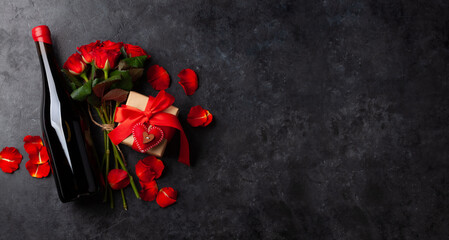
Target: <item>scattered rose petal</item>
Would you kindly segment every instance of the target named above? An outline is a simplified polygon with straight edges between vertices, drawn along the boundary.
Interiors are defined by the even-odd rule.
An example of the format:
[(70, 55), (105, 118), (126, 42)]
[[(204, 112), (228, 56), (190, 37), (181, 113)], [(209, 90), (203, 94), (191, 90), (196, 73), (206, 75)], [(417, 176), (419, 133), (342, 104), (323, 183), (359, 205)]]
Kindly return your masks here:
[(181, 80), (180, 79), (179, 83), (183, 88), (187, 96), (188, 95), (189, 96), (194, 94), (198, 87), (198, 81), (196, 73), (193, 70), (189, 69), (183, 69), (178, 75), (178, 76)]
[(204, 127), (208, 125), (212, 122), (213, 117), (211, 113), (207, 110), (204, 109), (199, 105), (191, 108), (189, 112), (187, 117), (187, 121), (191, 126), (196, 127), (200, 126)]
[(127, 172), (121, 169), (112, 169), (109, 173), (107, 178), (108, 178), (109, 185), (110, 185), (112, 189), (117, 190), (119, 190), (126, 187), (130, 182)]
[(164, 165), (162, 161), (153, 156), (149, 156), (139, 161), (138, 162), (135, 166), (137, 176), (141, 182), (150, 182), (160, 177), (164, 168)]
[(163, 188), (158, 192), (156, 200), (157, 204), (161, 207), (164, 208), (175, 203), (177, 198), (177, 191), (170, 187), (166, 187), (164, 188)]
[(34, 164), (43, 164), (47, 162), (48, 162), (49, 158), (47, 150), (45, 146), (44, 145), (38, 153), (30, 154), (29, 155), (30, 160), (28, 161)]
[(166, 70), (158, 65), (152, 65), (147, 71), (147, 80), (154, 89), (159, 91), (160, 90), (164, 90), (168, 88), (170, 84), (170, 79), (169, 75)]
[(40, 136), (32, 136), (28, 135), (22, 140), (24, 141), (24, 145), (25, 151), (29, 154), (35, 154), (39, 152), (43, 146), (43, 142)]
[(155, 180), (152, 180), (154, 181), (143, 183), (144, 182), (140, 182), (142, 189), (143, 190), (139, 191), (139, 194), (142, 200), (147, 201), (154, 201), (158, 193), (158, 188), (157, 184)]
[(50, 165), (48, 161), (46, 163), (40, 164), (35, 164), (30, 161), (28, 161), (25, 166), (31, 176), (37, 178), (41, 178), (46, 177), (49, 175), (50, 171)]
[(5, 147), (0, 153), (0, 167), (4, 173), (12, 173), (18, 169), (23, 157), (22, 156), (16, 148), (12, 147)]
[(150, 57), (146, 52), (145, 50), (138, 46), (129, 44), (124, 44), (124, 48), (126, 53), (127, 53), (128, 57), (137, 57), (146, 55), (148, 59), (149, 56)]

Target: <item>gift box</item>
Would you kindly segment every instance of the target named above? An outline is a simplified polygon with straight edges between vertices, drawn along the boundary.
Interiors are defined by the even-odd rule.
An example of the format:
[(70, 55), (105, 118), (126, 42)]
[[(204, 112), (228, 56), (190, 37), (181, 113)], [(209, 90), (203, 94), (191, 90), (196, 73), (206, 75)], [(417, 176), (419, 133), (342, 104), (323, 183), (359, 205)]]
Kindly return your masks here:
[(116, 108), (114, 121), (119, 123), (116, 128), (111, 131), (108, 135), (113, 144), (117, 144), (121, 143), (131, 147), (136, 150), (150, 154), (159, 157), (163, 156), (167, 144), (173, 136), (177, 129), (180, 133), (180, 148), (178, 161), (190, 166), (189, 149), (189, 145), (184, 131), (177, 117), (179, 109), (171, 105), (175, 102), (175, 98), (163, 90), (155, 97), (147, 96), (131, 91), (128, 96), (126, 104)]
[[(160, 126), (164, 133), (164, 137), (162, 141), (156, 146), (146, 151), (147, 154), (152, 155), (158, 157), (162, 157), (164, 154), (167, 145), (175, 133), (176, 129), (173, 128)], [(148, 102), (149, 97), (136, 92), (130, 90), (126, 104), (128, 106), (134, 107), (142, 111), (144, 111)], [(172, 105), (161, 112), (163, 112), (178, 116), (179, 111), (180, 110), (176, 107)], [(131, 135), (121, 142), (121, 143), (130, 147), (134, 146), (133, 145), (134, 139), (132, 135)]]

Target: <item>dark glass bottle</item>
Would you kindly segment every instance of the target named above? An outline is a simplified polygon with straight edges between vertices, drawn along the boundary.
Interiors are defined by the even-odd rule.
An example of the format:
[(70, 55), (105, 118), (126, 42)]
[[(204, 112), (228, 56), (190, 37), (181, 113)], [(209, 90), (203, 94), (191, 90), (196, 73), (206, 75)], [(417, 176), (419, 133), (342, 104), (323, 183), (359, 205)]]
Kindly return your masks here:
[(101, 178), (96, 155), (92, 140), (90, 136), (89, 124), (87, 116), (80, 103), (74, 103), (65, 88), (65, 81), (56, 62), (55, 56), (53, 50), (50, 32), (47, 26), (42, 25), (33, 28), (32, 35), (36, 45), (42, 70), (43, 78), (43, 89), (41, 121), (44, 142), (47, 147), (48, 153), (50, 160), (52, 172), (55, 180), (59, 196), (62, 202), (66, 202), (94, 195), (102, 190)]

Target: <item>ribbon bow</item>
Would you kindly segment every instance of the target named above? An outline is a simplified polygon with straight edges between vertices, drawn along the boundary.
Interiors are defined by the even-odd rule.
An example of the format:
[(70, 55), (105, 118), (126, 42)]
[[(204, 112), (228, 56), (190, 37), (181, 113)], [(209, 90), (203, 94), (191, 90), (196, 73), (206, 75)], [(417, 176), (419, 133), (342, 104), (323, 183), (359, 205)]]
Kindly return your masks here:
[(116, 145), (118, 144), (132, 134), (132, 127), (136, 124), (147, 122), (152, 125), (163, 126), (174, 128), (180, 130), (180, 152), (178, 161), (187, 165), (190, 166), (189, 153), (189, 144), (183, 129), (177, 117), (171, 114), (161, 112), (170, 106), (174, 103), (174, 97), (162, 90), (154, 99), (150, 97), (144, 111), (134, 107), (126, 105), (119, 107), (117, 107), (114, 121), (121, 123), (117, 127), (108, 134), (111, 141)]

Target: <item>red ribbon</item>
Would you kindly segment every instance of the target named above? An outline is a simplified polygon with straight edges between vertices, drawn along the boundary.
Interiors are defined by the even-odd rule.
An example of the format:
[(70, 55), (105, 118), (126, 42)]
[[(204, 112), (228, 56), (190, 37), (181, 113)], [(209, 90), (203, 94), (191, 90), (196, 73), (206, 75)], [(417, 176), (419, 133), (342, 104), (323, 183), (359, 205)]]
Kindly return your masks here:
[(162, 90), (153, 100), (150, 96), (144, 111), (134, 107), (125, 105), (117, 107), (114, 121), (121, 123), (115, 129), (108, 134), (111, 141), (116, 145), (120, 143), (130, 135), (132, 134), (132, 128), (135, 124), (147, 122), (152, 125), (169, 127), (177, 129), (180, 131), (180, 152), (178, 161), (187, 165), (190, 166), (189, 153), (189, 144), (183, 129), (177, 117), (171, 114), (161, 112), (172, 105), (175, 101), (174, 97)]

